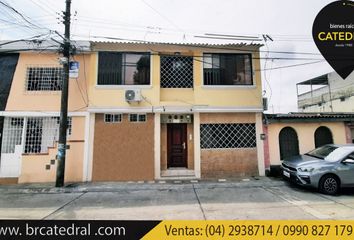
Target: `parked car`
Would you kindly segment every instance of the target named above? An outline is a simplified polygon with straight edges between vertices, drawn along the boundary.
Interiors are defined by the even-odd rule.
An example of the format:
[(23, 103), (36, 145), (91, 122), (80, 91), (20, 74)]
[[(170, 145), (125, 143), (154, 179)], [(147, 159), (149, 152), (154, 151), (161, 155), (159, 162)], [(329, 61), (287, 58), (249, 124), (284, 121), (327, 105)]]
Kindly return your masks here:
[(301, 185), (317, 188), (320, 192), (332, 195), (337, 194), (341, 187), (354, 187), (354, 144), (343, 145), (327, 144), (311, 151), (303, 155), (291, 157), (283, 161), (282, 168), (284, 178)]

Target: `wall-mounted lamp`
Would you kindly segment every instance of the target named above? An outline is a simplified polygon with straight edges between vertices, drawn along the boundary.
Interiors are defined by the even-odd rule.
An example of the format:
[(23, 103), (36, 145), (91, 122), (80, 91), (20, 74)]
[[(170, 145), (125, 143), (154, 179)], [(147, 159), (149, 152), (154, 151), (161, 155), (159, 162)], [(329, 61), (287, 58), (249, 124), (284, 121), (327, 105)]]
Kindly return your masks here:
[(262, 140), (266, 140), (266, 134), (262, 133), (264, 134), (260, 134), (260, 139)]

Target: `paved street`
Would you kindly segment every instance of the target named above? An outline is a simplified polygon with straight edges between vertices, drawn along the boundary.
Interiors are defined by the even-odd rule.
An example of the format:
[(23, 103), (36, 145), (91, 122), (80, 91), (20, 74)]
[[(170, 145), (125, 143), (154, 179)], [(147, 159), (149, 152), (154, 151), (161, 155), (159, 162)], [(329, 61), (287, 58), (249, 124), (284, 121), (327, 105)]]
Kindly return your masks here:
[(247, 179), (223, 182), (213, 181), (202, 181), (194, 184), (188, 181), (179, 182), (119, 183), (97, 183), (81, 184), (69, 186), (64, 189), (55, 189), (48, 185), (0, 186), (0, 219), (115, 219), (119, 220), (138, 219), (156, 220), (163, 219), (280, 219), (354, 219), (354, 189), (345, 190), (340, 196), (328, 196), (291, 185), (278, 179), (261, 178), (259, 179)]

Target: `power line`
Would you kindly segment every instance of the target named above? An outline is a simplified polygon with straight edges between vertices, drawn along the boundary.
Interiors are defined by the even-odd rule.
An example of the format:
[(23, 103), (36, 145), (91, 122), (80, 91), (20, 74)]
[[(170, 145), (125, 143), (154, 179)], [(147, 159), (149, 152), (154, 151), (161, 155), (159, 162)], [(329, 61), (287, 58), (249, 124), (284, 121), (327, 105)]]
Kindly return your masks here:
[(2, 43), (0, 43), (0, 46), (2, 46), (14, 43), (28, 41), (37, 41), (40, 39), (33, 39), (35, 38), (39, 38), (44, 36), (48, 36), (50, 34), (40, 34), (42, 35), (37, 35), (32, 37), (21, 39), (10, 41)]
[(0, 0), (0, 4), (13, 11), (14, 12), (19, 16), (27, 23), (30, 25), (40, 29), (41, 29), (43, 28), (39, 26), (28, 20), (25, 16), (26, 15), (24, 15), (17, 10), (15, 8)]
[(54, 15), (52, 14), (57, 12), (55, 10), (54, 12), (47, 10), (49, 9), (44, 8), (42, 3), (42, 5), (41, 5), (32, 0), (30, 0), (33, 4), (40, 8), (47, 13), (48, 13), (52, 15)]
[(170, 23), (171, 24), (178, 30), (182, 32), (183, 32), (185, 31), (178, 26), (172, 21), (167, 17), (162, 14), (156, 9), (145, 1), (146, 0), (141, 0), (143, 3), (155, 12), (160, 16)]
[(47, 5), (47, 1), (37, 0), (38, 1), (42, 4), (42, 6), (46, 7), (48, 9), (53, 12), (57, 12), (57, 10), (56, 10), (53, 8), (51, 8), (53, 7), (48, 4)]

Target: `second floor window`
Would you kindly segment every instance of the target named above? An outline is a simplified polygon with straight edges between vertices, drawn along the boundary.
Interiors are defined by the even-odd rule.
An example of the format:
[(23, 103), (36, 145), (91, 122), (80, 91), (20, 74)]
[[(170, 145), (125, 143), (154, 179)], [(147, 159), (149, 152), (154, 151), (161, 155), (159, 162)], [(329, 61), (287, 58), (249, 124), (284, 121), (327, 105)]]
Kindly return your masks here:
[(62, 89), (63, 73), (63, 68), (59, 67), (29, 67), (27, 68), (26, 77), (26, 91), (59, 91)]
[(110, 52), (100, 52), (98, 62), (98, 85), (150, 85), (150, 53), (132, 53)]
[(222, 85), (226, 86), (235, 85), (253, 85), (252, 74), (252, 67), (251, 54), (204, 54), (203, 58), (204, 78), (204, 85)]
[(161, 88), (193, 88), (193, 57), (185, 56), (161, 56), (161, 64), (160, 68), (161, 74)]

